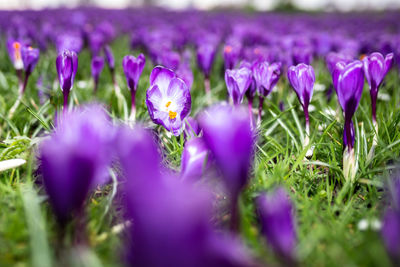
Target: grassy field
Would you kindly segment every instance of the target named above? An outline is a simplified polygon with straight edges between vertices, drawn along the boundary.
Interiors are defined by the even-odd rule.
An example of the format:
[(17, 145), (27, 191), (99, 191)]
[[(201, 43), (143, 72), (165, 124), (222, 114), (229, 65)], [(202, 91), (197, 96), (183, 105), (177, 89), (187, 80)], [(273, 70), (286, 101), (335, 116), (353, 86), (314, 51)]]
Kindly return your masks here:
[[(281, 185), (285, 187), (294, 201), (297, 213), (299, 243), (297, 249), (300, 266), (391, 266), (380, 236), (379, 227), (385, 207), (385, 181), (395, 167), (400, 150), (400, 109), (399, 102), (400, 90), (398, 70), (394, 67), (386, 78), (386, 82), (381, 88), (378, 103), (377, 118), (379, 126), (378, 143), (373, 159), (367, 162), (367, 155), (372, 144), (373, 132), (370, 100), (366, 83), (360, 105), (354, 118), (356, 130), (356, 141), (355, 148), (359, 156), (358, 182), (353, 185), (346, 184), (342, 172), (342, 140), (343, 118), (334, 92), (329, 102), (326, 93), (331, 83), (331, 79), (322, 59), (313, 63), (316, 73), (315, 91), (311, 104), (311, 144), (315, 146), (313, 157), (308, 160), (304, 159), (307, 149), (302, 148), (304, 117), (295, 93), (288, 84), (286, 77), (282, 77), (274, 91), (264, 104), (264, 112), (251, 180), (240, 199), (242, 237), (255, 256), (273, 264), (278, 263), (260, 235), (254, 208), (254, 198), (260, 192)], [(27, 164), (19, 168), (0, 173), (0, 266), (56, 266), (57, 227), (41, 184), (36, 182), (37, 161), (36, 156), (37, 144), (51, 130), (56, 110), (62, 106), (62, 94), (57, 81), (55, 65), (56, 52), (52, 48), (41, 56), (38, 64), (31, 77), (21, 105), (11, 120), (6, 118), (18, 95), (18, 81), (3, 44), (0, 48), (0, 160), (23, 158), (27, 160)], [(81, 256), (82, 262), (88, 266), (121, 266), (120, 253), (122, 246), (121, 237), (115, 230), (115, 225), (118, 221), (119, 208), (111, 204), (112, 185), (107, 185), (103, 190), (92, 193), (88, 202), (88, 229), (91, 251)], [(115, 121), (124, 120), (124, 114), (117, 106), (109, 71), (105, 68), (101, 76), (97, 93), (93, 95), (93, 83), (90, 77), (90, 54), (85, 49), (79, 56), (79, 66), (71, 100), (74, 106), (97, 100), (109, 107), (110, 114)], [(151, 123), (144, 100), (153, 66), (148, 59), (139, 83), (137, 98), (137, 119), (156, 129), (162, 136), (166, 131)], [(113, 42), (112, 47), (116, 60), (117, 81), (130, 107), (130, 98), (121, 64), (123, 56), (130, 53), (137, 55), (140, 51), (129, 51), (128, 39), (122, 38)], [(207, 104), (204, 92), (203, 78), (193, 59), (194, 82), (192, 89), (192, 116), (198, 114)], [(223, 62), (219, 54), (212, 73), (211, 84), (213, 102), (225, 100), (227, 94), (222, 69)], [(183, 144), (173, 138), (162, 138), (166, 152), (165, 163), (179, 171)], [(43, 86), (49, 96), (43, 104), (39, 102), (37, 79), (43, 78)], [(279, 109), (280, 100), (284, 105), (284, 112)]]

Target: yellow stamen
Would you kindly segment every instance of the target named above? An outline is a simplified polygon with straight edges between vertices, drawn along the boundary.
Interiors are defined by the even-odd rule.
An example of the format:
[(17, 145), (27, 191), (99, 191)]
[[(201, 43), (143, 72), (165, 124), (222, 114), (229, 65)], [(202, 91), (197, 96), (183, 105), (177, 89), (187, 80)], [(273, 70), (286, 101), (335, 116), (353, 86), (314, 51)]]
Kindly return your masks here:
[(171, 105), (171, 101), (168, 101), (166, 104), (166, 108), (167, 108)]
[(366, 57), (366, 54), (361, 54), (359, 59), (362, 60)]
[(171, 119), (175, 119), (177, 115), (177, 112), (169, 111), (169, 118)]

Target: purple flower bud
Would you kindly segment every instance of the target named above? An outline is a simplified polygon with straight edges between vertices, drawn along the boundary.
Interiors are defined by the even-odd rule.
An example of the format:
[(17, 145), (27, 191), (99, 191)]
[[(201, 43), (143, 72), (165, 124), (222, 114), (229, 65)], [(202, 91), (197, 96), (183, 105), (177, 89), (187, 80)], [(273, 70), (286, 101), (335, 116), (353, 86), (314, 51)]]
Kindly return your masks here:
[(309, 127), (309, 118), (308, 107), (313, 95), (313, 88), (315, 81), (315, 75), (313, 67), (311, 65), (307, 65), (303, 63), (298, 64), (300, 65), (289, 67), (287, 74), (288, 75), (288, 79), (292, 87), (295, 91), (300, 102), (303, 108), (304, 113), (306, 121), (306, 127)]
[(277, 83), (279, 79), (281, 73), (280, 68), (281, 70), (281, 63), (274, 63), (270, 64), (269, 62), (265, 61), (257, 63), (256, 63), (253, 68), (253, 72), (254, 78), (256, 82), (257, 89), (260, 95), (264, 97), (268, 96), (269, 94), (273, 89)]
[(104, 174), (110, 159), (110, 150), (114, 137), (110, 122), (106, 114), (102, 108), (95, 106), (70, 113), (66, 113), (64, 117), (54, 133), (40, 145), (40, 150), (41, 169), (45, 188), (54, 211), (60, 223), (64, 223), (68, 221), (72, 215), (82, 209), (86, 198), (90, 189), (103, 182)]
[(39, 49), (30, 47), (31, 46), (24, 46), (22, 49), (21, 53), (25, 71), (28, 76), (32, 72), (36, 65), (39, 59), (39, 55), (40, 53)]
[(392, 66), (394, 54), (392, 53), (388, 54), (384, 59), (383, 55), (378, 52), (375, 52), (368, 56), (363, 59), (364, 68), (364, 72), (368, 83), (370, 88), (371, 101), (372, 107), (372, 116), (375, 123), (376, 121), (376, 104), (378, 92), (379, 88), (382, 83), (384, 78)]
[(263, 234), (273, 249), (276, 253), (288, 260), (293, 260), (295, 256), (295, 250), (297, 243), (296, 225), (293, 207), (291, 202), (287, 194), (284, 189), (278, 188), (275, 192), (268, 194), (263, 194), (258, 197), (256, 202), (258, 211), (260, 218)]
[(140, 77), (146, 62), (145, 57), (143, 54), (138, 54), (140, 55), (136, 58), (132, 55), (128, 55), (123, 58), (122, 66), (125, 74), (128, 86), (132, 93), (136, 91), (138, 83)]
[(211, 161), (209, 157), (209, 151), (202, 138), (197, 137), (187, 141), (185, 145), (184, 149), (182, 153), (181, 166), (181, 173), (182, 179), (193, 180), (199, 180), (202, 176), (210, 166)]
[(253, 153), (254, 141), (253, 134), (250, 125), (250, 119), (246, 109), (239, 107), (233, 107), (221, 104), (212, 107), (203, 112), (199, 119), (200, 125), (203, 129), (203, 137), (206, 144), (210, 150), (223, 176), (223, 180), (234, 203), (240, 192), (247, 182)]
[(61, 54), (59, 54), (56, 60), (56, 65), (60, 86), (64, 96), (64, 109), (65, 111), (68, 103), (68, 97), (69, 93), (73, 86), (75, 76), (77, 71), (78, 65), (78, 57), (76, 53), (68, 50), (64, 50)]
[(353, 146), (353, 142), (351, 139), (351, 124), (352, 118), (359, 104), (361, 98), (364, 82), (364, 78), (363, 65), (361, 61), (356, 60), (346, 65), (342, 62), (337, 63), (332, 75), (334, 87), (336, 88), (337, 93), (339, 102), (344, 112), (345, 116), (345, 133), (347, 140), (347, 145), (350, 151)]
[(239, 60), (241, 51), (241, 48), (240, 43), (234, 42), (236, 43), (229, 43), (224, 46), (223, 53), (224, 63), (225, 69), (233, 69)]
[(92, 76), (94, 80), (94, 91), (97, 91), (99, 77), (104, 67), (104, 58), (99, 56), (97, 56), (93, 58), (91, 64), (91, 70)]
[(153, 70), (150, 76), (150, 86), (146, 94), (146, 106), (147, 104), (149, 114), (154, 123), (161, 125), (176, 136), (178, 136), (182, 133), (184, 120), (189, 114), (191, 110), (191, 97), (190, 92), (184, 81), (177, 77), (175, 73), (171, 70), (158, 65)]
[(206, 78), (209, 78), (211, 69), (213, 65), (217, 48), (212, 42), (201, 43), (197, 48), (197, 62), (201, 71), (202, 71)]
[(104, 50), (105, 60), (110, 70), (113, 72), (115, 68), (115, 61), (113, 53), (110, 47), (111, 46), (106, 45), (105, 47), (104, 45)]
[(346, 54), (342, 54), (334, 52), (331, 52), (327, 54), (325, 59), (327, 67), (330, 73), (332, 74), (334, 70), (336, 65), (338, 62), (342, 62), (346, 64), (350, 63), (353, 59), (352, 57)]
[(232, 100), (235, 105), (237, 105), (243, 102), (243, 98), (246, 92), (251, 84), (252, 80), (252, 72), (249, 68), (245, 67), (243, 67), (239, 69), (227, 69), (225, 72), (225, 80), (228, 91), (228, 93)]

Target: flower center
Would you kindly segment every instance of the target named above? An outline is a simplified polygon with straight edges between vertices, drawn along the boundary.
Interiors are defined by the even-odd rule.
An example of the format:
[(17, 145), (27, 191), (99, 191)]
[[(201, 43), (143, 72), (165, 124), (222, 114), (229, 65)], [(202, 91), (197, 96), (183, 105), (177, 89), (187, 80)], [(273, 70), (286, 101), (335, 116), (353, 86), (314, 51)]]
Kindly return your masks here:
[(176, 118), (177, 114), (177, 112), (169, 111), (169, 117), (171, 120)]
[(167, 110), (168, 108), (171, 104), (171, 101), (168, 101), (165, 106), (166, 106)]
[(20, 60), (21, 58), (21, 54), (20, 49), (21, 47), (19, 42), (14, 42), (13, 44), (14, 52), (14, 56), (16, 60)]

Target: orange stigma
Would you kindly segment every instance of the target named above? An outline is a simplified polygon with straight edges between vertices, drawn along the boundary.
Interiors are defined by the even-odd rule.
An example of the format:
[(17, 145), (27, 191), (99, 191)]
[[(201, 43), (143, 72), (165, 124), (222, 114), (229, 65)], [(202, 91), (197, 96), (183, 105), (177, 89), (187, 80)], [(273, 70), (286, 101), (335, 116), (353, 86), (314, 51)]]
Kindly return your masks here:
[(169, 117), (171, 120), (176, 118), (177, 114), (177, 112), (169, 111)]
[(21, 58), (21, 52), (20, 50), (21, 46), (19, 42), (14, 42), (13, 44), (14, 52), (14, 56), (16, 60), (20, 60)]
[(366, 57), (366, 54), (361, 54), (359, 59), (362, 60)]
[(171, 104), (171, 101), (168, 101), (165, 106), (166, 106), (167, 109)]
[(228, 53), (232, 52), (232, 47), (228, 45), (226, 47), (225, 45), (224, 52)]

